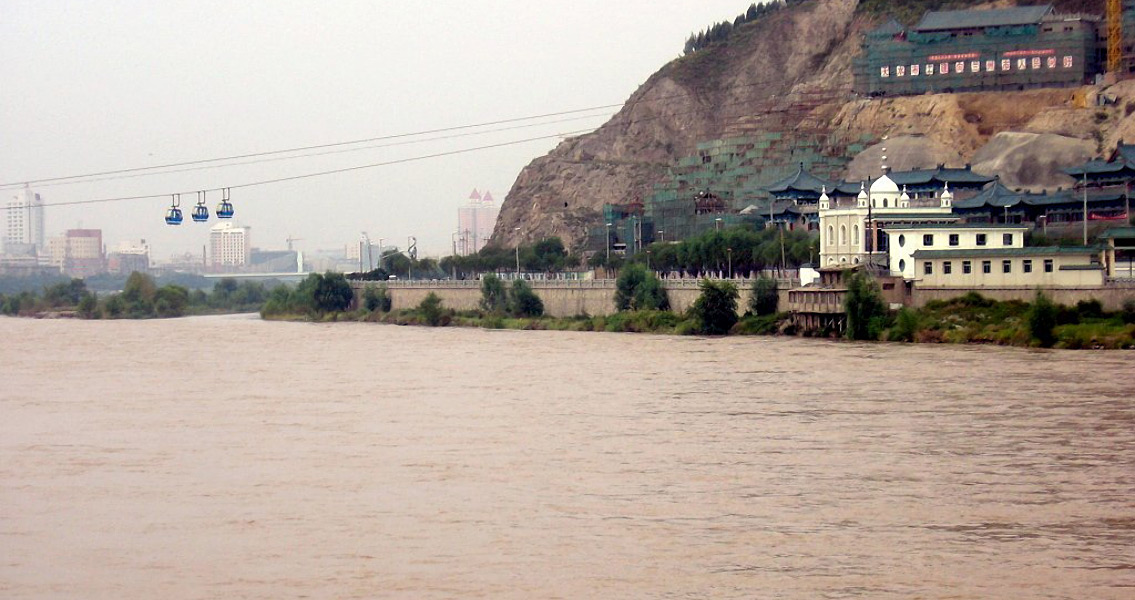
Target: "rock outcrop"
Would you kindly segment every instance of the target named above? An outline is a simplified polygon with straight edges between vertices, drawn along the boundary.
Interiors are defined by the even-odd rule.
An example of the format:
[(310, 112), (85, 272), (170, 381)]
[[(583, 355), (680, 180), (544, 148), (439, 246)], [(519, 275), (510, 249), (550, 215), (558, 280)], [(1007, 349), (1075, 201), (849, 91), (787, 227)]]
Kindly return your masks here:
[[(975, 170), (1000, 175), (1009, 186), (1036, 188), (1066, 185), (1070, 182), (1054, 171), (1115, 146), (1119, 138), (1135, 139), (1135, 82), (1125, 82), (1105, 91), (1094, 88), (930, 95), (881, 99), (856, 98), (852, 92), (851, 64), (871, 19), (857, 13), (858, 0), (812, 0), (774, 12), (735, 30), (727, 41), (670, 62), (648, 79), (613, 118), (594, 132), (567, 140), (523, 169), (503, 203), (492, 242), (507, 246), (556, 235), (570, 247), (581, 248), (591, 228), (602, 227), (602, 206), (646, 199), (679, 158), (693, 154), (697, 142), (774, 131), (790, 136), (817, 136), (832, 140), (888, 137), (888, 162), (895, 168), (933, 167), (937, 162), (956, 166), (973, 161)], [(877, 173), (882, 143), (877, 143), (851, 164), (849, 179)], [(1100, 94), (1113, 100), (1110, 105), (1095, 106)]]

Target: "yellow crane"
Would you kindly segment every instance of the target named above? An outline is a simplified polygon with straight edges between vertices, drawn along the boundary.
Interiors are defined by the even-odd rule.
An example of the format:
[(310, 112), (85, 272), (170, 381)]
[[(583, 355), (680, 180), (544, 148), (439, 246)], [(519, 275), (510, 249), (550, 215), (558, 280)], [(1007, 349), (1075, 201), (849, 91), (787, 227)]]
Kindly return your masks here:
[(1123, 35), (1122, 10), (1121, 0), (1108, 0), (1106, 9), (1107, 27), (1107, 72), (1112, 73), (1117, 73), (1121, 70), (1122, 57)]

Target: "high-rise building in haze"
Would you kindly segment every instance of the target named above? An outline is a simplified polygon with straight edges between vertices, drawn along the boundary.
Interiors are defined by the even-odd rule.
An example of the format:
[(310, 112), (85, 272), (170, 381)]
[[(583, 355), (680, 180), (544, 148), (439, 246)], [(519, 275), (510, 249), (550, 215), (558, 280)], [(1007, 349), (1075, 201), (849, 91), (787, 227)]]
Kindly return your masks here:
[(50, 238), (48, 245), (51, 265), (59, 268), (62, 273), (77, 277), (85, 277), (105, 272), (106, 268), (105, 254), (102, 242), (102, 231), (98, 229), (71, 229), (66, 231), (64, 236)]
[(20, 255), (31, 256), (45, 253), (46, 247), (44, 229), (44, 207), (40, 195), (25, 187), (7, 200), (6, 205), (3, 238), (4, 253), (10, 255)]
[(460, 207), (458, 213), (458, 228), (456, 238), (456, 252), (460, 255), (474, 254), (485, 246), (491, 237), (500, 210), (490, 192), (486, 191), (482, 196), (475, 188), (468, 198), (469, 202), (465, 205)]
[(236, 226), (230, 222), (226, 221), (213, 226), (210, 232), (210, 265), (215, 268), (241, 267), (249, 264), (251, 258), (250, 227), (244, 226)]

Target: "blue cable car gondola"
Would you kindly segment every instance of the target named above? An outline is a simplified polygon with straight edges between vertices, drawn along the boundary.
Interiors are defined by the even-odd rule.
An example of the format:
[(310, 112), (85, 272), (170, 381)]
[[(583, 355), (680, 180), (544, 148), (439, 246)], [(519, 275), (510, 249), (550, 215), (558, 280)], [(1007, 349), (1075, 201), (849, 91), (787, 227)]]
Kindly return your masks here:
[(183, 218), (182, 212), (179, 207), (180, 201), (180, 195), (174, 193), (171, 206), (166, 215), (165, 220), (168, 225), (181, 225)]
[(228, 187), (223, 190), (223, 198), (216, 210), (217, 217), (223, 219), (229, 219), (233, 217), (234, 213), (234, 208), (230, 201), (230, 192)]
[(205, 204), (205, 196), (204, 192), (198, 192), (198, 201), (192, 212), (192, 219), (196, 222), (206, 222), (209, 218), (209, 212), (207, 207)]

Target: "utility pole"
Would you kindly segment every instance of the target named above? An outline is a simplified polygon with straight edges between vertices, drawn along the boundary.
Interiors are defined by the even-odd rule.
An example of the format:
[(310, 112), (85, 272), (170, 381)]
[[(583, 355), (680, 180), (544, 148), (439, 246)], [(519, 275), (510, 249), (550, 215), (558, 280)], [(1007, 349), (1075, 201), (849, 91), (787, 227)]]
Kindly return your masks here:
[(1088, 241), (1088, 209), (1087, 172), (1085, 168), (1083, 183), (1083, 245), (1087, 247)]

